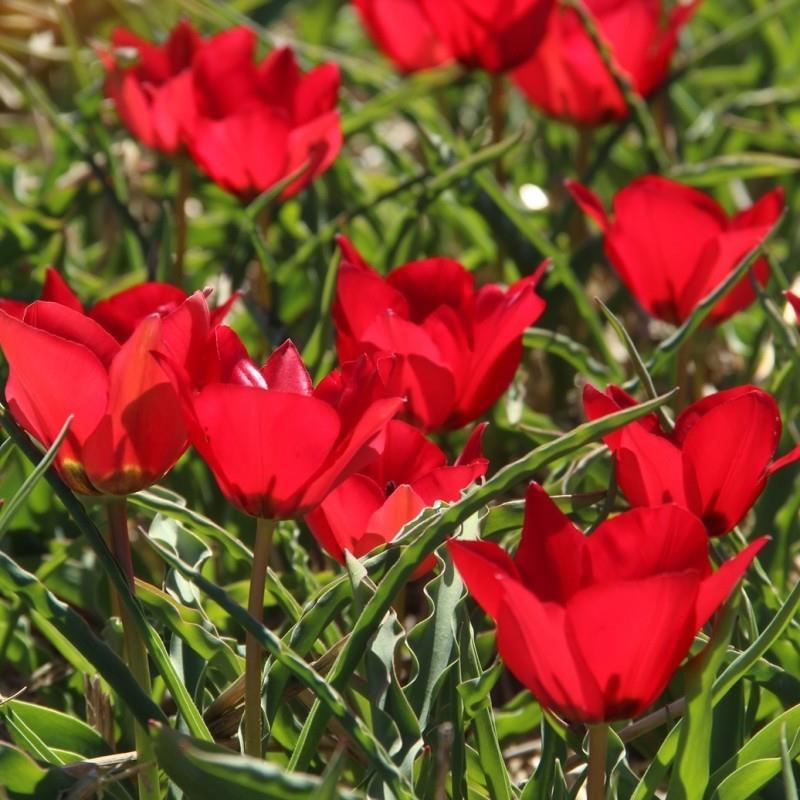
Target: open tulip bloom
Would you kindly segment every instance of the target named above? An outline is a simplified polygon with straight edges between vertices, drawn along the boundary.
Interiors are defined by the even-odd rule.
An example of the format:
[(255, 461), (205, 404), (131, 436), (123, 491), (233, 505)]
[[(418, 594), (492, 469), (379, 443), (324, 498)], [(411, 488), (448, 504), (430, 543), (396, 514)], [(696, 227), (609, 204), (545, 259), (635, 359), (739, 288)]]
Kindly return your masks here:
[[(550, 16), (545, 36), (530, 59), (512, 73), (513, 80), (532, 104), (548, 115), (581, 125), (596, 125), (626, 117), (629, 111), (626, 101), (585, 29), (578, 12), (571, 8), (557, 8)], [(591, 13), (617, 67), (626, 74), (634, 91), (646, 98), (664, 82), (681, 29), (691, 17), (700, 2), (676, 3), (668, 11), (663, 0), (584, 0), (586, 9)]]
[(209, 466), (225, 496), (243, 512), (266, 519), (284, 519), (302, 515), (317, 506), (331, 490), (375, 453), (371, 448), (401, 406), (402, 399), (385, 396), (378, 372), (366, 358), (323, 381), (315, 388), (295, 346), (288, 340), (276, 349), (260, 370), (250, 359), (242, 343), (231, 329), (220, 325), (205, 356), (205, 372), (199, 392), (193, 389), (186, 375), (169, 359), (164, 359), (182, 396), (191, 442)]
[(713, 573), (709, 562), (707, 537), (702, 523), (693, 514), (673, 504), (630, 510), (601, 523), (592, 535), (584, 536), (536, 483), (527, 492), (521, 543), (513, 559), (495, 542), (448, 540), (448, 549), (471, 595), (497, 624), (497, 648), (505, 664), (545, 708), (572, 722), (598, 723), (635, 717), (654, 704), (688, 653), (696, 634), (728, 597), (767, 537), (760, 538)]
[[(328, 495), (316, 509), (306, 516), (306, 521), (315, 537), (330, 555), (341, 563), (345, 563), (345, 550), (357, 557), (362, 557), (377, 547), (393, 540), (403, 527), (425, 508), (432, 506), (438, 501), (452, 502), (458, 499), (462, 490), (486, 473), (488, 462), (481, 452), (481, 436), (486, 424), (476, 426), (455, 464), (448, 466), (444, 453), (418, 430), (405, 422), (393, 420), (388, 423), (382, 442), (377, 446), (378, 454), (356, 473), (350, 476)], [(415, 576), (423, 575), (435, 565), (435, 559), (432, 555), (416, 571)]]
[(303, 75), (290, 48), (273, 49), (259, 64), (255, 60), (256, 34), (248, 28), (234, 27), (204, 41), (188, 22), (179, 22), (163, 46), (154, 45), (121, 28), (112, 33), (113, 51), (101, 53), (107, 73), (106, 94), (114, 100), (119, 116), (132, 133), (144, 143), (169, 155), (188, 152), (204, 172), (222, 187), (244, 199), (250, 199), (305, 167), (305, 171), (281, 191), (282, 198), (290, 197), (331, 166), (341, 148), (342, 134), (338, 110), (339, 70), (334, 63), (323, 64)]
[(554, 5), (554, 0), (353, 0), (370, 35), (379, 47), (404, 71), (420, 70), (451, 60), (456, 60), (469, 68), (478, 68), (495, 73), (503, 72), (521, 64), (532, 55), (544, 33), (548, 17)]
[(53, 443), (70, 414), (73, 418), (54, 463), (69, 487), (81, 493), (124, 495), (143, 489), (162, 477), (174, 464), (188, 445), (179, 400), (169, 377), (152, 354), (159, 349), (187, 371), (193, 371), (197, 355), (204, 348), (213, 323), (203, 293), (198, 292), (164, 314), (151, 313), (130, 326), (130, 334), (119, 339), (96, 320), (73, 307), (54, 301), (37, 301), (27, 306), (19, 317), (0, 309), (0, 344), (10, 370), (5, 392), (8, 407), (19, 424), (45, 447)]
[(349, 241), (340, 236), (342, 256), (333, 311), (339, 360), (349, 361), (361, 354), (394, 353), (399, 365), (388, 388), (406, 399), (406, 414), (411, 421), (427, 430), (460, 428), (478, 418), (490, 408), (510, 384), (522, 358), (522, 334), (543, 312), (546, 303), (534, 290), (540, 273), (523, 279), (506, 289), (494, 284), (475, 289), (473, 275), (460, 264), (447, 258), (433, 258), (417, 261), (395, 268), (384, 278), (367, 264)]
[[(800, 445), (773, 462), (782, 428), (778, 406), (771, 394), (757, 387), (746, 385), (712, 394), (689, 406), (677, 417), (673, 431), (663, 431), (655, 414), (628, 424), (603, 439), (615, 456), (617, 483), (628, 501), (635, 506), (651, 506), (672, 501), (691, 511), (702, 520), (710, 537), (726, 534), (736, 526), (759, 497), (770, 475), (800, 458)], [(589, 419), (596, 419), (635, 404), (635, 400), (618, 387), (610, 385), (604, 394), (588, 384), (584, 390), (584, 408)]]
[[(581, 209), (599, 225), (604, 235), (605, 254), (628, 289), (647, 312), (665, 321), (678, 324), (686, 320), (699, 303), (723, 281), (749, 252), (762, 243), (780, 218), (784, 203), (783, 191), (779, 188), (770, 191), (751, 207), (730, 217), (712, 198), (695, 189), (659, 176), (643, 176), (616, 193), (613, 203), (613, 217), (609, 216), (599, 198), (587, 188), (575, 182), (568, 182), (568, 188)], [(706, 320), (708, 324), (719, 323), (750, 304), (756, 298), (748, 273), (711, 311)], [(765, 258), (758, 258), (749, 271), (763, 285), (770, 269)]]

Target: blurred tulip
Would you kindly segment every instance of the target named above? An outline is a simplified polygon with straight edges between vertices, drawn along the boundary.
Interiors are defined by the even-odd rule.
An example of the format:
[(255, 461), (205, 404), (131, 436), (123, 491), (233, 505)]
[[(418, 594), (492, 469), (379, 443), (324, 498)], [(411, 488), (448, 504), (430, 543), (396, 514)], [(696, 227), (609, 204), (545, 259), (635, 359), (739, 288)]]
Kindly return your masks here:
[[(481, 451), (481, 436), (486, 424), (476, 426), (457, 461), (451, 466), (447, 465), (444, 453), (417, 429), (401, 421), (393, 420), (388, 425), (376, 457), (338, 486), (306, 519), (311, 531), (326, 551), (340, 563), (345, 563), (345, 550), (357, 557), (362, 557), (377, 547), (393, 540), (403, 527), (425, 508), (439, 501), (451, 502), (458, 499), (462, 490), (486, 472), (488, 464)], [(431, 556), (418, 567), (414, 577), (422, 576), (435, 566), (435, 557)]]
[[(756, 501), (774, 472), (800, 458), (800, 445), (781, 458), (773, 460), (780, 439), (782, 426), (777, 404), (771, 395), (758, 387), (746, 385), (712, 394), (689, 406), (679, 415), (671, 432), (662, 431), (655, 414), (631, 423), (604, 438), (615, 457), (617, 482), (628, 501), (635, 506), (652, 506), (671, 501), (691, 511), (703, 521), (710, 536), (724, 535), (736, 526)], [(618, 387), (610, 385), (604, 395), (588, 383), (584, 389), (584, 407), (588, 419), (596, 419), (635, 404), (635, 400)]]
[(289, 339), (278, 348), (260, 370), (252, 361), (233, 330), (222, 326), (215, 331), (204, 359), (200, 391), (193, 390), (187, 377), (171, 359), (163, 359), (179, 389), (192, 444), (208, 464), (225, 496), (242, 511), (261, 518), (291, 518), (311, 511), (331, 490), (374, 455), (374, 448), (387, 423), (402, 405), (402, 399), (386, 396), (377, 368), (365, 358), (320, 383), (316, 390), (296, 348)]
[(114, 102), (121, 120), (134, 136), (148, 146), (170, 155), (175, 154), (182, 149), (195, 120), (196, 110), (192, 84), (191, 66), (195, 55), (202, 45), (202, 39), (189, 22), (181, 21), (176, 25), (163, 45), (159, 46), (145, 40), (127, 30), (119, 28), (112, 32), (111, 49), (101, 51), (100, 56), (106, 71), (105, 92)]
[(455, 58), (469, 68), (478, 68), (495, 73), (503, 72), (519, 65), (530, 57), (544, 34), (548, 17), (554, 6), (554, 0), (354, 0), (366, 28), (381, 49), (404, 71), (424, 69)]
[(256, 34), (248, 28), (234, 27), (203, 41), (187, 22), (178, 25), (162, 49), (123, 31), (115, 31), (112, 43), (133, 48), (140, 62), (128, 67), (112, 54), (103, 54), (108, 77), (105, 92), (114, 99), (122, 120), (140, 140), (169, 154), (186, 149), (204, 172), (222, 187), (248, 201), (304, 167), (305, 171), (281, 191), (283, 199), (296, 193), (333, 163), (343, 143), (337, 103), (340, 77), (337, 64), (325, 63), (303, 75), (289, 47), (275, 49), (259, 63), (255, 62)]
[(460, 264), (444, 257), (416, 261), (394, 269), (385, 279), (369, 266), (346, 238), (339, 237), (342, 256), (333, 311), (339, 360), (348, 362), (362, 353), (394, 352), (398, 359), (398, 367), (393, 374), (389, 388), (406, 399), (406, 412), (411, 421), (426, 429), (457, 429), (473, 421), (490, 408), (510, 384), (522, 358), (522, 332), (542, 313), (546, 302), (534, 292), (540, 271), (506, 289), (494, 284), (475, 289), (473, 275)]
[[(126, 289), (98, 302), (85, 313), (108, 332), (120, 343), (124, 343), (147, 316), (155, 313), (162, 317), (178, 308), (189, 297), (184, 291), (168, 283), (145, 282)], [(84, 306), (67, 283), (53, 267), (48, 267), (40, 300), (59, 304), (83, 314)], [(0, 310), (22, 320), (28, 303), (0, 297)], [(238, 291), (221, 305), (210, 311), (211, 327), (221, 323), (238, 297)]]
[[(626, 117), (629, 111), (624, 98), (583, 26), (578, 12), (571, 8), (562, 8), (551, 13), (544, 38), (530, 59), (512, 73), (513, 80), (532, 104), (548, 115), (582, 125), (596, 125)], [(628, 77), (634, 91), (646, 98), (664, 82), (681, 29), (691, 17), (699, 2), (679, 3), (667, 11), (662, 0), (584, 0), (586, 8), (594, 18), (600, 33), (610, 49), (615, 63)]]
[(204, 296), (199, 291), (163, 316), (153, 312), (141, 320), (123, 344), (117, 341), (105, 328), (76, 309), (51, 301), (38, 301), (26, 306), (21, 319), (0, 310), (0, 344), (10, 367), (5, 393), (9, 409), (18, 423), (44, 446), (52, 444), (70, 414), (74, 416), (54, 464), (70, 488), (81, 493), (125, 495), (143, 489), (165, 475), (187, 447), (187, 439), (179, 401), (170, 380), (153, 356), (155, 348), (168, 354), (172, 360), (190, 371), (208, 336), (212, 325)]
[[(581, 209), (599, 225), (604, 234), (605, 254), (627, 287), (649, 314), (677, 325), (686, 320), (701, 300), (722, 283), (749, 251), (762, 243), (780, 218), (785, 203), (781, 187), (770, 191), (751, 207), (729, 218), (717, 201), (697, 190), (659, 176), (645, 176), (635, 180), (616, 194), (613, 202), (614, 218), (609, 218), (599, 198), (587, 188), (575, 182), (568, 182), (568, 188)], [(706, 324), (719, 323), (750, 304), (756, 296), (746, 273), (732, 291), (715, 305), (706, 320)], [(763, 285), (770, 269), (764, 258), (758, 258), (749, 271)]]
[(597, 723), (634, 717), (646, 710), (660, 695), (687, 654), (697, 633), (727, 598), (768, 537), (760, 538), (713, 573), (708, 559), (706, 534), (700, 521), (688, 511), (671, 504), (631, 510), (603, 522), (586, 538), (535, 483), (527, 491), (522, 538), (514, 560), (494, 542), (449, 540), (447, 544), (455, 564), (474, 599), (497, 624), (497, 648), (506, 665), (544, 707), (571, 722)]

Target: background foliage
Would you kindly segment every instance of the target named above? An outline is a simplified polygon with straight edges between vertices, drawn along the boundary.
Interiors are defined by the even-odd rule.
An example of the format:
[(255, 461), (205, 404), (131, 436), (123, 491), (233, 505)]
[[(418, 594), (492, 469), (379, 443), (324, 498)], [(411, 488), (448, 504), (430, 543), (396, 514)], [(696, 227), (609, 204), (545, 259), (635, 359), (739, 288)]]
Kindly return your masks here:
[[(586, 133), (541, 117), (509, 87), (505, 138), (495, 142), (487, 119), (488, 77), (449, 67), (402, 79), (372, 48), (349, 6), (335, 0), (204, 0), (40, 2), (1, 0), (0, 30), (0, 295), (34, 299), (47, 265), (55, 263), (87, 302), (148, 278), (169, 279), (177, 176), (172, 164), (132, 142), (102, 95), (102, 70), (94, 50), (120, 24), (158, 40), (184, 15), (207, 33), (241, 22), (255, 27), (265, 48), (289, 40), (306, 65), (331, 58), (342, 67), (345, 150), (328, 173), (266, 219), (192, 172), (185, 289), (213, 285), (218, 297), (243, 289), (231, 322), (257, 356), (291, 335), (319, 378), (334, 364), (328, 312), (337, 261), (334, 234), (344, 231), (380, 270), (429, 254), (455, 256), (483, 279), (510, 281), (553, 259), (542, 289), (548, 310), (526, 337), (526, 358), (514, 386), (493, 412), (486, 443), (493, 477), (453, 507), (429, 511), (407, 527), (401, 542), (345, 572), (324, 557), (302, 524), (281, 523), (268, 585), (266, 629), (244, 613), (253, 531), (249, 520), (225, 503), (203, 463), (189, 453), (162, 485), (132, 497), (138, 600), (127, 597), (147, 634), (155, 681), (153, 698), (143, 695), (120, 658), (121, 634), (109, 600), (109, 579), (125, 588), (102, 540), (103, 501), (79, 502), (40, 467), (41, 455), (15, 433), (0, 446), (0, 692), (0, 797), (133, 797), (130, 718), (149, 722), (170, 798), (307, 798), (416, 796), (426, 798), (568, 798), (579, 793), (585, 761), (582, 728), (560, 728), (504, 670), (495, 655), (492, 631), (447, 561), (428, 583), (405, 583), (416, 564), (458, 526), (512, 547), (521, 525), (521, 492), (534, 477), (587, 527), (610, 509), (608, 456), (598, 436), (649, 407), (583, 425), (578, 392), (583, 380), (622, 382), (635, 376), (632, 356), (592, 298), (600, 297), (624, 323), (662, 393), (675, 386), (677, 341), (665, 326), (647, 319), (619, 284), (562, 185), (566, 177), (581, 177), (606, 199), (637, 175), (656, 170), (709, 191), (732, 211), (780, 182), (795, 209), (800, 158), (800, 33), (796, 0), (704, 0), (684, 35), (668, 86), (648, 107), (662, 136), (646, 141), (636, 120)], [(796, 469), (774, 476), (743, 530), (774, 536), (741, 594), (729, 636), (673, 682), (664, 701), (672, 705), (617, 731), (609, 754), (612, 790), (621, 798), (676, 797), (697, 798), (796, 797), (800, 748), (800, 651)], [(798, 230), (792, 211), (768, 246), (773, 277), (754, 305), (720, 327), (695, 333), (696, 380), (718, 388), (755, 381), (779, 396), (785, 427), (781, 453), (800, 437), (795, 425), (800, 389), (797, 333), (780, 294), (796, 276)], [(238, 734), (243, 633), (249, 627), (270, 654), (265, 706), (269, 729), (268, 762), (245, 759), (228, 747)], [(731, 536), (717, 545), (723, 552), (741, 544)], [(683, 696), (690, 697), (690, 717), (682, 721)], [(463, 435), (443, 442), (455, 453)]]

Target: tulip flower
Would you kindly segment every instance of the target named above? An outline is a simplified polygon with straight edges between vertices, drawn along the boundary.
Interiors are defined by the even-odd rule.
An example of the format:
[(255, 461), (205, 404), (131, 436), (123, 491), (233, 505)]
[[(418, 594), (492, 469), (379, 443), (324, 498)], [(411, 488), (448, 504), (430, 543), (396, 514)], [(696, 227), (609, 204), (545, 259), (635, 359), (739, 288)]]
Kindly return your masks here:
[(303, 75), (289, 47), (273, 49), (259, 64), (255, 62), (256, 34), (249, 28), (235, 27), (204, 40), (184, 21), (175, 29), (162, 49), (121, 30), (114, 33), (113, 44), (130, 46), (138, 55), (139, 65), (128, 66), (106, 53), (104, 57), (108, 77), (105, 91), (114, 99), (121, 118), (134, 134), (144, 142), (169, 154), (187, 150), (203, 171), (225, 189), (247, 201), (302, 169), (306, 170), (281, 191), (283, 199), (294, 194), (331, 166), (341, 147), (342, 135), (337, 103), (340, 76), (337, 65), (328, 62)]
[(208, 337), (212, 324), (204, 296), (199, 291), (163, 316), (153, 312), (141, 320), (123, 344), (83, 312), (53, 301), (37, 301), (27, 306), (20, 319), (0, 309), (0, 344), (10, 367), (5, 392), (9, 409), (19, 424), (45, 447), (53, 443), (70, 414), (74, 417), (54, 462), (62, 478), (75, 491), (88, 494), (126, 495), (144, 488), (161, 478), (174, 464), (188, 445), (179, 400), (167, 375), (151, 353), (156, 349), (169, 354), (172, 360), (189, 370)]
[(220, 325), (211, 339), (212, 348), (206, 353), (200, 391), (193, 391), (184, 373), (169, 359), (163, 359), (180, 391), (191, 442), (209, 466), (225, 496), (243, 512), (265, 519), (283, 519), (305, 514), (321, 502), (330, 491), (374, 454), (370, 448), (402, 405), (402, 399), (385, 397), (378, 372), (367, 359), (320, 383), (316, 390), (297, 350), (289, 339), (281, 345), (260, 370), (249, 358), (243, 345), (232, 330)]
[[(488, 462), (482, 455), (480, 439), (486, 424), (476, 426), (455, 465), (447, 466), (445, 454), (417, 429), (402, 421), (392, 420), (388, 424), (377, 456), (339, 485), (316, 509), (306, 516), (306, 521), (313, 534), (328, 553), (340, 563), (345, 563), (345, 550), (357, 557), (362, 557), (377, 547), (393, 540), (405, 524), (438, 501), (452, 502), (458, 499), (462, 490), (487, 472)], [(424, 575), (436, 564), (432, 555), (418, 569), (414, 576)]]
[[(548, 115), (584, 126), (597, 125), (626, 117), (629, 112), (626, 101), (585, 29), (577, 11), (563, 7), (550, 15), (545, 36), (530, 59), (512, 73), (513, 80), (531, 103)], [(586, 9), (591, 13), (599, 31), (610, 50), (616, 66), (627, 76), (634, 91), (646, 98), (659, 88), (665, 79), (681, 28), (687, 23), (699, 3), (677, 3), (668, 11), (663, 0), (585, 0)]]
[(698, 631), (722, 605), (768, 537), (760, 538), (712, 573), (704, 527), (693, 514), (673, 504), (631, 510), (602, 522), (591, 536), (585, 537), (535, 483), (527, 491), (524, 524), (519, 547), (513, 559), (493, 541), (447, 541), (448, 549), (471, 595), (497, 625), (497, 648), (506, 665), (544, 707), (571, 722), (598, 723), (634, 717), (646, 710), (661, 694), (687, 654)]
[[(40, 300), (60, 304), (80, 313), (84, 313), (102, 327), (121, 344), (125, 342), (147, 316), (155, 313), (163, 317), (186, 301), (188, 295), (177, 287), (167, 283), (147, 282), (135, 285), (98, 302), (86, 312), (82, 303), (67, 283), (54, 268), (48, 267)], [(29, 303), (10, 299), (0, 298), (0, 309), (21, 320)], [(221, 323), (238, 297), (237, 291), (223, 304), (210, 311), (210, 321), (212, 328)]]
[[(634, 506), (650, 506), (672, 501), (691, 511), (703, 521), (710, 537), (726, 534), (738, 524), (758, 498), (772, 473), (800, 458), (800, 446), (773, 462), (781, 434), (781, 421), (777, 404), (771, 395), (758, 387), (746, 385), (712, 394), (689, 406), (677, 417), (673, 432), (662, 431), (655, 414), (628, 424), (606, 437), (605, 442), (615, 455), (616, 479), (627, 500)], [(604, 394), (588, 384), (584, 389), (584, 408), (589, 419), (595, 419), (636, 404), (620, 387), (610, 386)]]
[(111, 40), (112, 49), (101, 51), (100, 56), (106, 71), (105, 94), (113, 100), (121, 120), (134, 136), (148, 146), (172, 156), (185, 148), (186, 137), (193, 126), (196, 113), (191, 67), (195, 55), (202, 45), (202, 39), (189, 22), (181, 21), (174, 28), (163, 46), (153, 44), (124, 29), (114, 29)]
[(456, 58), (466, 67), (500, 73), (520, 65), (532, 55), (544, 34), (555, 0), (353, 0), (367, 30), (378, 45), (404, 72), (428, 68)]
[[(626, 286), (648, 313), (663, 320), (678, 324), (686, 320), (700, 301), (717, 287), (749, 252), (763, 242), (780, 218), (785, 203), (781, 187), (770, 191), (751, 207), (729, 218), (716, 201), (695, 189), (658, 176), (645, 176), (635, 180), (614, 196), (614, 218), (609, 218), (598, 196), (577, 182), (568, 182), (568, 188), (581, 209), (599, 225), (604, 235), (605, 254)], [(747, 275), (714, 307), (707, 318), (706, 324), (720, 323), (750, 304), (756, 296)], [(763, 286), (768, 276), (769, 269), (765, 258), (758, 258), (749, 271)]]
[(339, 360), (348, 362), (363, 353), (395, 353), (399, 364), (393, 375), (390, 389), (407, 400), (406, 414), (412, 422), (428, 430), (461, 428), (487, 411), (510, 384), (522, 358), (522, 333), (542, 312), (546, 302), (534, 292), (540, 271), (506, 289), (490, 284), (475, 290), (473, 275), (457, 262), (446, 258), (422, 259), (394, 269), (385, 279), (369, 266), (347, 239), (339, 237), (342, 256), (333, 311)]

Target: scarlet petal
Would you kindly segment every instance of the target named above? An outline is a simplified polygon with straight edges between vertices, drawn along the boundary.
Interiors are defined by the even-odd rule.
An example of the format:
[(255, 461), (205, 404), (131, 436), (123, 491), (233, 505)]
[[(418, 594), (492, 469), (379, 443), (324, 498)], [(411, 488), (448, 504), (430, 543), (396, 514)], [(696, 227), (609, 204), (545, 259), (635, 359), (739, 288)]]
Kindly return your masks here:
[(109, 371), (109, 390), (107, 412), (85, 444), (83, 451), (84, 465), (93, 485), (105, 493), (123, 495), (142, 489), (156, 481), (172, 467), (186, 447), (187, 437), (178, 397), (167, 376), (152, 354), (158, 346), (162, 328), (161, 320), (154, 315), (144, 320), (114, 358)]
[(695, 634), (695, 605), (700, 577), (695, 570), (674, 574), (659, 574), (645, 579), (596, 584), (581, 590), (570, 599), (567, 609), (567, 637), (583, 655), (580, 662), (586, 666), (603, 695), (603, 709), (599, 715), (595, 709), (585, 708), (584, 721), (595, 722), (634, 717), (646, 710), (663, 691), (672, 675), (688, 652)]
[(0, 311), (0, 343), (9, 365), (9, 376), (5, 391), (10, 410), (23, 427), (44, 445), (51, 445), (71, 413), (74, 417), (59, 455), (59, 463), (70, 460), (79, 462), (82, 444), (94, 429), (105, 411), (108, 392), (108, 380), (106, 371), (98, 357), (83, 345), (35, 328)]
[(488, 541), (465, 541), (449, 539), (446, 544), (455, 565), (470, 593), (488, 615), (497, 621), (501, 600), (501, 581), (505, 578), (519, 579), (519, 572), (515, 564), (504, 550), (495, 543)]
[(291, 197), (307, 185), (317, 176), (325, 172), (333, 163), (341, 150), (343, 139), (340, 116), (338, 111), (329, 111), (302, 125), (295, 127), (289, 134), (286, 146), (287, 150), (287, 160), (284, 170), (284, 175), (288, 175), (308, 164), (306, 171), (296, 180), (284, 188), (281, 194), (282, 199)]
[(497, 647), (507, 667), (534, 695), (543, 706), (571, 720), (592, 721), (603, 719), (605, 710), (604, 697), (593, 675), (592, 665), (584, 660), (575, 644), (574, 636), (567, 626), (567, 616), (563, 606), (550, 602), (543, 602), (514, 579), (502, 580), (497, 616)]
[(710, 571), (708, 556), (708, 539), (702, 522), (688, 510), (673, 504), (633, 509), (603, 522), (588, 539), (587, 549), (591, 566), (591, 577), (596, 582), (630, 580), (644, 578), (661, 573), (677, 573), (692, 569), (701, 577)]
[(471, 307), (474, 293), (474, 276), (456, 261), (446, 258), (429, 258), (408, 263), (391, 271), (385, 282), (404, 296), (408, 304), (410, 320), (419, 323), (442, 305), (465, 311)]
[(366, 533), (377, 535), (384, 542), (392, 541), (406, 523), (410, 521), (426, 507), (426, 502), (408, 485), (400, 485), (387, 497), (380, 507), (373, 512), (366, 526)]
[[(521, 540), (514, 561), (527, 586), (533, 590), (541, 600), (563, 602), (577, 589), (586, 570), (586, 538), (558, 508), (541, 486), (532, 482), (527, 491), (525, 501), (525, 515)], [(542, 570), (542, 564), (548, 564), (548, 569)]]
[(366, 553), (359, 546), (361, 535), (367, 528), (370, 517), (384, 502), (384, 494), (374, 480), (362, 475), (354, 475), (344, 481), (326, 497), (319, 506), (306, 515), (305, 519), (315, 537), (321, 545), (333, 558), (341, 563), (345, 562), (344, 550), (350, 551), (358, 558)]
[(103, 328), (84, 315), (82, 311), (75, 311), (68, 307), (55, 302), (36, 301), (26, 308), (23, 318), (26, 324), (67, 340), (81, 344), (97, 356), (97, 357), (106, 368), (119, 350), (119, 345)]
[(482, 442), (483, 436), (489, 423), (478, 423), (472, 430), (463, 448), (461, 453), (456, 461), (456, 465), (467, 465), (480, 460), (485, 460), (483, 455)]
[(216, 384), (205, 387), (194, 399), (194, 408), (201, 430), (201, 438), (192, 434), (193, 443), (208, 463), (228, 496), (246, 512), (258, 516), (286, 518), (310, 509), (313, 504), (302, 502), (306, 487), (328, 463), (340, 431), (339, 417), (331, 407), (315, 398), (230, 384)]
[(391, 481), (396, 484), (411, 483), (438, 468), (446, 465), (445, 454), (416, 428), (400, 420), (392, 420), (386, 425), (385, 434), (381, 448), (380, 456), (368, 464), (364, 471), (380, 486), (384, 486)]
[(700, 586), (696, 608), (694, 625), (696, 630), (703, 626), (717, 609), (726, 601), (756, 555), (769, 541), (771, 537), (761, 537), (753, 542), (741, 552), (721, 565), (720, 568), (705, 578)]
[(696, 422), (686, 435), (683, 445), (684, 461), (688, 472), (697, 488), (702, 516), (710, 535), (720, 535), (728, 532), (739, 522), (763, 489), (769, 464), (773, 456), (780, 437), (781, 425), (776, 403), (772, 397), (761, 390), (754, 390), (715, 407)]
[(574, 180), (566, 179), (565, 186), (572, 196), (576, 203), (584, 213), (595, 221), (605, 234), (610, 224), (607, 212), (603, 204), (598, 195), (585, 186)]
[(296, 126), (304, 125), (329, 112), (336, 107), (341, 79), (339, 66), (334, 63), (325, 63), (316, 67), (303, 76), (294, 97), (293, 112), (293, 121)]
[(50, 266), (47, 270), (41, 298), (42, 300), (61, 304), (79, 313), (83, 313), (84, 309), (80, 301), (72, 290), (56, 269)]
[(304, 395), (311, 395), (313, 390), (313, 382), (303, 361), (293, 342), (288, 339), (274, 351), (261, 371), (269, 389), (279, 391)]
[(147, 282), (132, 287), (97, 303), (89, 312), (89, 316), (104, 328), (120, 342), (126, 341), (142, 320), (150, 314), (172, 310), (186, 299), (186, 294), (180, 289), (170, 284)]
[(365, 28), (378, 46), (401, 70), (410, 72), (429, 68), (445, 62), (452, 58), (447, 48), (436, 36), (420, 6), (419, 0), (354, 0), (354, 4), (358, 10)]

